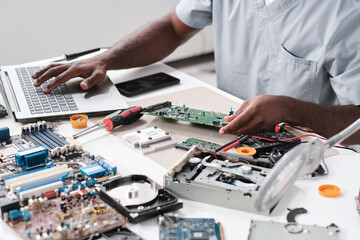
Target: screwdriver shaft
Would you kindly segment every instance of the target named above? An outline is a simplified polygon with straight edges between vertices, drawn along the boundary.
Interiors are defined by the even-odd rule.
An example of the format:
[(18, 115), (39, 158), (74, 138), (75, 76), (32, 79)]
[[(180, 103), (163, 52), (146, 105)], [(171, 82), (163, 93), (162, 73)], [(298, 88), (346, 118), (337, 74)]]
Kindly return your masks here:
[(83, 135), (87, 134), (91, 132), (93, 132), (101, 128), (104, 128), (108, 125), (97, 126), (99, 125), (95, 125), (90, 128), (86, 129), (86, 131), (83, 131), (77, 134), (73, 135), (73, 138), (76, 139)]

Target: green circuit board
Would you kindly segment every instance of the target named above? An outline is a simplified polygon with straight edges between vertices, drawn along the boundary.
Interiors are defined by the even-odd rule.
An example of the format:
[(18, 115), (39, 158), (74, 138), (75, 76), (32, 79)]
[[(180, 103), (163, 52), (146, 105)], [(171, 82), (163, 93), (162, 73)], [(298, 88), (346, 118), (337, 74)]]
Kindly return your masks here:
[(227, 122), (225, 122), (224, 117), (229, 115), (217, 112), (201, 110), (190, 108), (186, 106), (181, 106), (171, 105), (166, 107), (147, 112), (143, 112), (143, 114), (161, 117), (176, 120), (186, 121), (188, 122), (210, 126), (220, 128), (227, 125)]
[(221, 145), (211, 142), (198, 139), (194, 138), (189, 138), (187, 139), (181, 143), (175, 145), (176, 148), (185, 149), (183, 150), (188, 150), (193, 146), (195, 145), (200, 149), (204, 151), (210, 151), (215, 152), (216, 149), (220, 147), (221, 147)]

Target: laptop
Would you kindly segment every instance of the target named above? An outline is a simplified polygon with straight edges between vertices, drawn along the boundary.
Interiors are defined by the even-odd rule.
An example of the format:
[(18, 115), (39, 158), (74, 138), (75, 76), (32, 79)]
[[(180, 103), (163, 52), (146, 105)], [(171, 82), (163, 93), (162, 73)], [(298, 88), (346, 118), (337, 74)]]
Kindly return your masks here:
[(50, 80), (41, 85), (40, 87), (36, 88), (32, 84), (36, 81), (30, 76), (42, 68), (42, 66), (24, 65), (16, 65), (14, 66), (5, 66), (0, 68), (0, 88), (2, 96), (10, 114), (12, 114), (16, 121), (21, 122), (33, 122), (41, 120), (56, 120), (68, 117), (75, 114), (102, 115), (127, 107), (126, 103), (112, 82), (108, 77), (102, 82), (98, 84), (89, 90), (83, 90), (80, 86), (81, 78), (75, 78), (60, 86), (55, 89), (49, 94), (44, 94), (43, 91)]

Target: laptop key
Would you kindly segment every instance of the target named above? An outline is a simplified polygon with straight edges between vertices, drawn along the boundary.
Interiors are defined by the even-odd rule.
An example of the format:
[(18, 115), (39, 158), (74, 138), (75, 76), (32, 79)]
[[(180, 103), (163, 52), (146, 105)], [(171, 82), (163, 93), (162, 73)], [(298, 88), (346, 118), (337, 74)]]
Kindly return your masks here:
[(61, 110), (64, 111), (68, 111), (70, 109), (66, 106), (60, 106)]

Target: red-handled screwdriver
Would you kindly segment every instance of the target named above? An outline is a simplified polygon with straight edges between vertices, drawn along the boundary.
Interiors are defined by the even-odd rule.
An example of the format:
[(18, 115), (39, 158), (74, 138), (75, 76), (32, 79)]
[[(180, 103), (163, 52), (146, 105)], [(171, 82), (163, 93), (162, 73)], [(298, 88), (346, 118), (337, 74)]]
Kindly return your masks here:
[(134, 106), (136, 107), (132, 107), (125, 109), (124, 109), (117, 115), (109, 118), (105, 118), (103, 121), (104, 125), (100, 126), (96, 126), (96, 127), (91, 129), (87, 129), (74, 135), (73, 136), (74, 139), (104, 127), (107, 131), (111, 131), (115, 128), (121, 125), (127, 125), (132, 123), (136, 121), (142, 117), (142, 108), (138, 106)]

